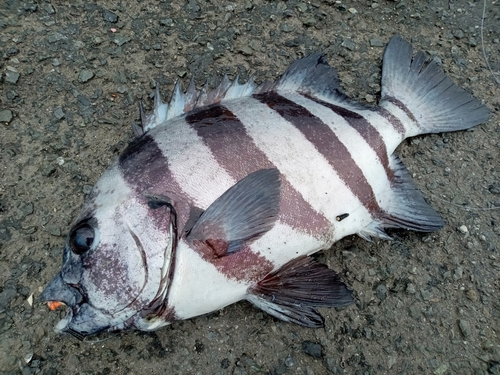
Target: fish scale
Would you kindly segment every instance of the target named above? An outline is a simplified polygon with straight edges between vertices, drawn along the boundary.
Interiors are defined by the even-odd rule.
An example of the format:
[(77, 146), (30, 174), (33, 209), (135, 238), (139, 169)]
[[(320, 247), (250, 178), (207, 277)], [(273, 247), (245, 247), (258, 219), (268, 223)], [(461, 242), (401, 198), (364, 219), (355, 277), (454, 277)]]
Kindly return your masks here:
[(420, 134), (466, 129), (487, 120), (488, 108), (448, 79), (434, 61), (427, 62), (423, 52), (414, 53), (411, 45), (397, 35), (389, 43), (384, 53), (381, 99), (378, 106), (370, 107), (357, 103), (343, 94), (336, 71), (329, 66), (321, 54), (314, 54), (293, 63), (278, 80), (257, 86), (252, 80), (242, 85), (225, 77), (216, 89), (196, 91), (193, 82), (185, 93), (176, 85), (170, 103), (163, 103), (157, 87), (152, 114), (146, 115), (140, 104), (142, 125), (132, 128), (137, 137), (98, 181), (71, 230), (65, 246), (62, 270), (47, 286), (41, 296), (51, 309), (66, 304), (69, 313), (56, 327), (57, 332), (69, 333), (80, 339), (95, 332), (134, 329), (151, 331), (175, 321), (208, 313), (245, 299), (276, 318), (310, 327), (321, 327), (324, 322), (316, 307), (343, 307), (353, 302), (353, 294), (336, 273), (309, 256), (348, 235), (356, 234), (368, 240), (374, 237), (390, 239), (384, 229), (397, 228), (424, 231), (436, 231), (445, 224), (414, 184), (408, 171), (393, 152), (405, 138)]

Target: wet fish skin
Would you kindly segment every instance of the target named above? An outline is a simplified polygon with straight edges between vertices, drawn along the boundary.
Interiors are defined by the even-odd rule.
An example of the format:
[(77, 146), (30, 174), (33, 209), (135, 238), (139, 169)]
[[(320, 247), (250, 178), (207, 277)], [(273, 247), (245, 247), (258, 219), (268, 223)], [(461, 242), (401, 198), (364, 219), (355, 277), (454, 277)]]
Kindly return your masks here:
[(342, 93), (337, 73), (326, 62), (322, 54), (314, 54), (293, 63), (277, 81), (257, 86), (252, 80), (242, 85), (225, 77), (215, 90), (198, 92), (192, 83), (184, 94), (176, 84), (170, 104), (163, 103), (157, 88), (153, 112), (147, 116), (141, 106), (142, 127), (133, 127), (137, 137), (98, 181), (76, 220), (66, 244), (62, 269), (41, 295), (41, 300), (65, 302), (70, 312), (56, 327), (56, 331), (69, 333), (79, 338), (104, 330), (115, 331), (129, 329), (154, 330), (171, 322), (204, 314), (245, 299), (277, 318), (311, 327), (320, 327), (324, 321), (316, 309), (320, 306), (341, 307), (353, 302), (352, 294), (333, 271), (309, 256), (352, 233), (367, 239), (374, 237), (390, 239), (383, 229), (400, 228), (422, 231), (434, 231), (442, 227), (443, 220), (425, 201), (405, 167), (393, 152), (405, 138), (421, 134), (466, 129), (485, 121), (489, 115), (486, 107), (447, 78), (434, 61), (427, 62), (423, 51), (414, 55), (412, 46), (397, 35), (389, 43), (384, 54), (381, 100), (377, 107), (368, 107), (355, 102)]

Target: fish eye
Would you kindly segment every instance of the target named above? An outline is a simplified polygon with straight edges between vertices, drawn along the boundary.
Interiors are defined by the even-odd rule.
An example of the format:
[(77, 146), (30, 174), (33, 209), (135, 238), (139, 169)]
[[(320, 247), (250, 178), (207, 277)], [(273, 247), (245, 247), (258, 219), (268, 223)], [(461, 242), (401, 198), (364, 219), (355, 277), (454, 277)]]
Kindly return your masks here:
[(82, 254), (90, 249), (93, 243), (95, 235), (94, 229), (88, 224), (83, 224), (72, 231), (69, 242), (73, 253), (78, 255)]

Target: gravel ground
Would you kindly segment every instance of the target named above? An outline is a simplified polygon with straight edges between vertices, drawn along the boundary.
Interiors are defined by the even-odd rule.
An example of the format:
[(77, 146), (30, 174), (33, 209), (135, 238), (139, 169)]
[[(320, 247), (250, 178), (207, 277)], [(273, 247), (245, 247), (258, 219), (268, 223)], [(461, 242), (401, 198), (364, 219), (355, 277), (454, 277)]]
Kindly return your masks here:
[[(2, 1), (0, 8), (0, 163), (0, 372), (30, 374), (175, 374), (500, 374), (500, 87), (494, 78), (500, 79), (500, 3), (488, 1), (484, 26), (484, 48), (493, 72), (488, 70), (482, 51), (481, 27), (482, 2), (462, 1), (350, 1), (322, 0), (277, 2), (261, 0), (238, 2), (206, 1), (71, 1)], [(336, 243), (333, 249), (320, 255), (320, 260), (339, 271), (348, 285), (355, 290), (356, 303), (343, 310), (323, 309), (326, 328), (313, 330), (275, 320), (244, 302), (209, 315), (178, 323), (154, 333), (133, 332), (95, 335), (82, 342), (52, 332), (52, 328), (64, 312), (51, 312), (36, 300), (45, 284), (59, 271), (64, 238), (81, 204), (102, 172), (133, 138), (131, 124), (138, 121), (138, 99), (150, 107), (155, 79), (161, 82), (165, 98), (178, 78), (187, 85), (192, 76), (200, 87), (206, 80), (213, 85), (223, 73), (245, 80), (253, 74), (258, 82), (278, 76), (292, 61), (312, 51), (325, 51), (332, 66), (337, 68), (347, 92), (362, 102), (374, 104), (380, 95), (381, 58), (384, 46), (393, 34), (400, 34), (438, 60), (455, 82), (486, 102), (492, 113), (490, 120), (470, 131), (422, 136), (404, 142), (397, 151), (427, 198), (446, 220), (445, 228), (432, 235), (393, 231), (394, 241), (366, 242), (353, 236)]]

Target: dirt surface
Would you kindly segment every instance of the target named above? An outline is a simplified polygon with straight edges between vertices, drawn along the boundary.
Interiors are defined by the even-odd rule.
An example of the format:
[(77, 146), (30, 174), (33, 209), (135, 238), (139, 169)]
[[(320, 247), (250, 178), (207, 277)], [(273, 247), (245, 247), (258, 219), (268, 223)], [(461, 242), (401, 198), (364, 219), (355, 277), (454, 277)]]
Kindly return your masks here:
[[(227, 3), (220, 1), (119, 1), (115, 2), (57, 1), (26, 2), (3, 0), (0, 6), (0, 122), (0, 372), (10, 374), (328, 374), (500, 374), (500, 89), (494, 78), (500, 79), (500, 3), (487, 1), (483, 43), (492, 71), (488, 70), (482, 51), (481, 26), (483, 2), (455, 1), (340, 1), (326, 0), (275, 2), (261, 0)], [(342, 310), (324, 309), (326, 328), (313, 330), (278, 321), (244, 302), (209, 315), (176, 324), (153, 333), (134, 332), (96, 335), (80, 342), (72, 337), (54, 334), (52, 328), (65, 312), (51, 312), (36, 300), (44, 286), (59, 271), (64, 238), (86, 195), (103, 171), (133, 138), (131, 123), (139, 121), (137, 103), (141, 98), (150, 109), (154, 83), (158, 79), (167, 98), (177, 78), (186, 85), (193, 76), (199, 88), (205, 80), (212, 84), (224, 73), (246, 80), (251, 74), (259, 81), (276, 78), (293, 60), (314, 51), (325, 51), (332, 66), (337, 67), (347, 93), (361, 101), (375, 104), (380, 94), (381, 59), (385, 43), (397, 33), (439, 60), (452, 79), (486, 103), (493, 113), (488, 122), (469, 131), (418, 137), (404, 142), (397, 151), (431, 204), (447, 220), (444, 229), (431, 235), (392, 231), (393, 241), (366, 242), (356, 237), (345, 238), (318, 258), (339, 272), (355, 293), (356, 303)]]

